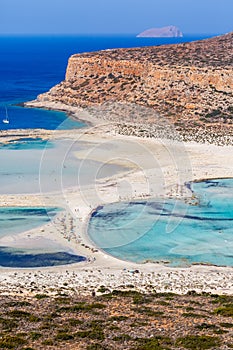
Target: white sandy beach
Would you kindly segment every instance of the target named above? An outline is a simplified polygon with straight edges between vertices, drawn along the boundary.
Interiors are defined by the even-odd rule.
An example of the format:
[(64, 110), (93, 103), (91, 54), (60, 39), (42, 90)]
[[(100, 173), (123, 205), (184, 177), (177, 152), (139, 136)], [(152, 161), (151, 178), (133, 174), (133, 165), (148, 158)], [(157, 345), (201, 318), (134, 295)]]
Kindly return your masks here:
[[(95, 184), (85, 185), (78, 183), (76, 187), (64, 189), (60, 192), (52, 193), (5, 195), (0, 196), (1, 206), (57, 206), (65, 209), (53, 221), (42, 227), (16, 235), (0, 238), (0, 246), (21, 247), (35, 247), (37, 242), (45, 246), (50, 241), (62, 246), (71, 252), (87, 257), (87, 262), (59, 267), (53, 267), (33, 269), (14, 269), (2, 268), (0, 276), (0, 293), (35, 293), (42, 292), (55, 293), (57, 289), (71, 293), (89, 293), (93, 290), (97, 291), (101, 285), (111, 289), (134, 287), (139, 290), (171, 291), (178, 293), (185, 293), (190, 290), (203, 291), (224, 294), (233, 294), (233, 268), (197, 265), (185, 268), (173, 268), (163, 265), (149, 263), (143, 264), (137, 264), (118, 260), (104, 253), (91, 242), (87, 234), (88, 221), (93, 210), (99, 205), (121, 201), (151, 198), (175, 198), (195, 201), (192, 194), (185, 185), (186, 182), (204, 179), (233, 177), (232, 147), (190, 143), (167, 142), (163, 140), (147, 139), (118, 135), (114, 131), (108, 124), (86, 117), (84, 112), (82, 119), (86, 118), (93, 126), (85, 129), (47, 132), (40, 132), (40, 136), (53, 140), (66, 138), (78, 142), (85, 142), (89, 144), (88, 149), (78, 151), (74, 154), (84, 162), (79, 171), (81, 172), (86, 160), (91, 160), (125, 166), (128, 170), (108, 178), (96, 180)], [(47, 108), (70, 109), (66, 106), (50, 104)], [(72, 107), (71, 111), (80, 119), (80, 111)], [(4, 138), (6, 142), (13, 137), (9, 131), (8, 139)], [(32, 130), (30, 136), (34, 135)]]

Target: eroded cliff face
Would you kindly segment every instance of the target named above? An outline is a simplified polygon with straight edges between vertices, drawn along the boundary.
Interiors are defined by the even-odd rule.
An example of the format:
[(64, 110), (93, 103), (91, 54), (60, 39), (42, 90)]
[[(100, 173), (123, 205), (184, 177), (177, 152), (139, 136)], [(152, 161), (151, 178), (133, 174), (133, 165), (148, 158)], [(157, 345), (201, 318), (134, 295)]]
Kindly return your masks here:
[(109, 50), (72, 56), (69, 60), (65, 81), (51, 89), (48, 93), (39, 96), (38, 99), (42, 101), (57, 101), (74, 106), (88, 107), (103, 104), (107, 102), (125, 102), (153, 108), (161, 117), (166, 117), (178, 127), (188, 125), (231, 125), (233, 121), (233, 33), (224, 36), (202, 41), (187, 44), (131, 49)]

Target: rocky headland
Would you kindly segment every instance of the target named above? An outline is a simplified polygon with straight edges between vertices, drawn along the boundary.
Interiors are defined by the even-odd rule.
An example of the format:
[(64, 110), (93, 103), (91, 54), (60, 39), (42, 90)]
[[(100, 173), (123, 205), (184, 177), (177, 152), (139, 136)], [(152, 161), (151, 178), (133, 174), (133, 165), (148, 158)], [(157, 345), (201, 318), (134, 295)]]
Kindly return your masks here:
[[(167, 136), (167, 126), (175, 132), (175, 137), (187, 141), (194, 141), (221, 144), (232, 144), (233, 128), (233, 32), (225, 35), (195, 42), (172, 45), (126, 49), (116, 49), (72, 55), (69, 60), (65, 80), (46, 93), (38, 96), (38, 100), (42, 105), (51, 102), (58, 102), (70, 106), (82, 107), (95, 117), (116, 123), (116, 129), (118, 133), (149, 137)], [(163, 131), (158, 133), (162, 127)]]
[(183, 33), (180, 30), (180, 29), (175, 26), (165, 26), (167, 27), (157, 28), (152, 28), (144, 31), (138, 35), (136, 36), (139, 37), (158, 37), (162, 38), (162, 37), (166, 38), (171, 37), (183, 37)]

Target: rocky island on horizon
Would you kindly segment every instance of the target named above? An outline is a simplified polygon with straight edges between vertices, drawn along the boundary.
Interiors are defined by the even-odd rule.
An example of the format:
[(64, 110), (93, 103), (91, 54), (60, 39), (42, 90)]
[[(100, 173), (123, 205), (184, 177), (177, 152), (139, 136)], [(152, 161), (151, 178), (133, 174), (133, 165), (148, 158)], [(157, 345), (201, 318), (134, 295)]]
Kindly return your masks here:
[(153, 28), (146, 30), (136, 36), (139, 37), (146, 37), (150, 38), (154, 37), (163, 38), (179, 37), (183, 37), (183, 33), (180, 30), (180, 29), (175, 26), (171, 26), (173, 25), (159, 28)]

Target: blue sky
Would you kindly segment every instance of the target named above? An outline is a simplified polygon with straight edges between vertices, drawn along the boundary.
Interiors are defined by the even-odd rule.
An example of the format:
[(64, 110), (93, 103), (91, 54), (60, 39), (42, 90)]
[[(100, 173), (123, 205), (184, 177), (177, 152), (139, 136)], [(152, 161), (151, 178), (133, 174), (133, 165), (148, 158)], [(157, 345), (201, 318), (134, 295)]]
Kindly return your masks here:
[(138, 33), (148, 28), (164, 26), (172, 24), (177, 26), (185, 33), (225, 33), (233, 30), (233, 0), (0, 0), (0, 34), (69, 34), (102, 33)]

